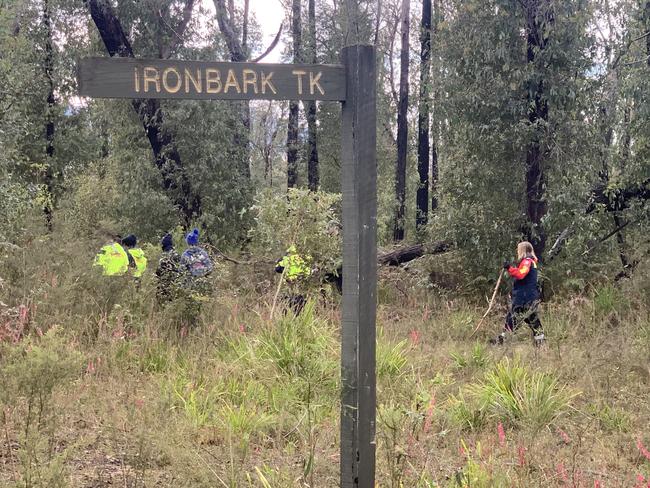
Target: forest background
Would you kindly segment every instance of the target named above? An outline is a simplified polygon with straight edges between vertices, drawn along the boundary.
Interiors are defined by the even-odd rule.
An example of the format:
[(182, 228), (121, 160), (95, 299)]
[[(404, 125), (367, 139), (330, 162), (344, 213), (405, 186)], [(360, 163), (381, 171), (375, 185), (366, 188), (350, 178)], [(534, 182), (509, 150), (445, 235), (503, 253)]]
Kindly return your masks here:
[[(139, 100), (85, 100), (76, 96), (75, 66), (79, 57), (112, 55), (167, 59), (338, 63), (342, 47), (356, 41), (377, 46), (378, 232), (383, 253), (395, 252), (380, 271), (378, 364), (380, 368), (380, 474), (385, 485), (547, 486), (599, 482), (629, 487), (648, 474), (648, 357), (650, 353), (648, 241), (650, 182), (650, 2), (639, 0), (471, 0), (281, 1), (283, 24), (269, 27), (247, 0), (0, 0), (0, 324), (4, 437), (1, 480), (15, 486), (99, 486), (102, 475), (140, 486), (167, 479), (170, 486), (214, 486), (216, 476), (227, 486), (273, 480), (269, 486), (332, 486), (335, 475), (337, 378), (337, 296), (328, 292), (303, 319), (268, 317), (276, 288), (272, 265), (292, 243), (315, 260), (314, 288), (340, 267), (340, 107), (338, 103)], [(153, 298), (155, 285), (151, 272), (137, 289), (130, 280), (103, 281), (91, 267), (94, 254), (114, 234), (136, 233), (154, 268), (161, 236), (171, 230), (180, 249), (184, 232), (196, 225), (216, 259), (215, 292), (203, 308), (202, 327), (188, 334), (181, 307), (160, 309)], [(531, 240), (540, 258), (549, 337), (556, 349), (542, 360), (526, 348), (494, 353), (468, 339), (503, 264), (521, 239)], [(568, 384), (574, 389), (540, 421), (520, 411), (473, 409), (490, 375), (516, 377), (526, 391), (531, 377), (555, 396)], [(160, 423), (171, 425), (164, 435), (189, 448), (186, 459), (153, 434)], [(533, 462), (509, 457), (515, 446), (535, 454)], [(571, 435), (561, 436), (562, 470), (554, 460), (558, 429)], [(84, 406), (93, 405), (81, 428), (75, 415)], [(489, 437), (505, 428), (511, 446)], [(495, 318), (479, 336), (497, 331), (501, 321)], [(232, 384), (211, 382), (227, 372), (234, 377)], [(277, 369), (277, 377), (264, 376), (269, 360)], [(568, 421), (559, 428), (556, 419), (569, 410)], [(242, 370), (227, 369), (235, 357)], [(504, 288), (496, 311), (504, 311)], [(64, 394), (74, 390), (80, 405)], [(108, 400), (126, 395), (119, 406)], [(278, 399), (287, 380), (292, 386)]]

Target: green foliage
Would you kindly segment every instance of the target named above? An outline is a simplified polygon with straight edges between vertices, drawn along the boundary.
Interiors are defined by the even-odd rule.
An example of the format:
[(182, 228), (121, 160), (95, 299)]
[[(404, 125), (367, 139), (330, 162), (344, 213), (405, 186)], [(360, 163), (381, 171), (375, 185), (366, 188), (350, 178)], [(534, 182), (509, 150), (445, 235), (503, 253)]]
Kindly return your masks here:
[(313, 264), (323, 272), (336, 271), (340, 265), (341, 228), (340, 219), (340, 195), (296, 189), (290, 189), (287, 194), (268, 191), (257, 196), (253, 207), (256, 225), (250, 232), (254, 247), (279, 258), (283, 255), (288, 247), (293, 244), (301, 255), (311, 256)]
[(486, 348), (482, 344), (477, 342), (474, 345), (469, 355), (465, 351), (461, 352), (452, 352), (450, 355), (458, 369), (464, 369), (468, 367), (477, 368), (482, 368), (487, 362), (488, 358)]
[(398, 377), (403, 373), (408, 361), (406, 354), (408, 350), (408, 342), (404, 340), (397, 342), (392, 342), (386, 339), (383, 333), (383, 329), (379, 329), (377, 337), (376, 354), (376, 371), (377, 377), (381, 379), (386, 378), (394, 378)]
[(484, 456), (481, 445), (479, 442), (473, 452), (465, 443), (461, 441), (462, 448), (466, 455), (466, 462), (464, 467), (459, 471), (457, 471), (453, 481), (449, 484), (450, 488), (482, 488), (505, 487), (511, 485), (511, 481), (506, 473), (493, 468), (494, 459), (490, 456)]
[(495, 365), (493, 369), (485, 373), (483, 380), (468, 386), (465, 390), (452, 400), (452, 410), (454, 419), (462, 426), (474, 429), (480, 426), (484, 420), (491, 418), (509, 422), (513, 425), (530, 428), (536, 431), (552, 423), (567, 410), (573, 397), (578, 394), (559, 384), (557, 379), (548, 374), (535, 371), (531, 372), (517, 361), (512, 363), (506, 358)]
[(594, 310), (596, 317), (600, 319), (604, 318), (613, 313), (627, 309), (629, 305), (624, 295), (620, 289), (610, 284), (606, 284), (597, 288), (594, 292), (593, 298)]
[(14, 242), (16, 242), (24, 230), (24, 220), (28, 217), (28, 213), (32, 205), (29, 194), (23, 186), (17, 183), (12, 182), (11, 178), (5, 175), (0, 183), (0, 246), (4, 247), (9, 246)]
[(588, 411), (597, 419), (602, 429), (608, 432), (630, 432), (631, 424), (630, 416), (625, 411), (605, 404), (600, 406), (596, 405), (589, 405)]
[(12, 407), (16, 408), (16, 399), (22, 399), (27, 405), (27, 414), (20, 420), (21, 426), (20, 448), (18, 452), (21, 468), (21, 485), (30, 488), (63, 487), (67, 486), (67, 462), (68, 453), (66, 449), (56, 452), (52, 450), (51, 444), (57, 435), (58, 420), (59, 416), (52, 397), (55, 390), (65, 387), (80, 375), (81, 367), (81, 356), (71, 345), (67, 343), (60, 330), (52, 329), (42, 337), (32, 337), (26, 342), (17, 346), (2, 346), (0, 358), (0, 386), (7, 398), (0, 397), (3, 402), (13, 398)]

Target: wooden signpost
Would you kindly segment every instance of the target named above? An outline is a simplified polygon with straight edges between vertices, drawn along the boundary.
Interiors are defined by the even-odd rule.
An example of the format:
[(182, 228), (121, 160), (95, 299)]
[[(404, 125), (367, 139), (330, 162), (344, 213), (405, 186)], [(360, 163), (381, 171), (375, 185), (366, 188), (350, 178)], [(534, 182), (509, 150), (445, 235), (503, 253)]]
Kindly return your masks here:
[(376, 379), (375, 375), (376, 269), (376, 83), (375, 50), (373, 46), (355, 45), (343, 48), (342, 65), (313, 65), (209, 62), (173, 60), (149, 60), (129, 58), (90, 58), (81, 60), (78, 67), (79, 95), (86, 97), (109, 98), (141, 98), (241, 100), (268, 99), (340, 101), (342, 105), (342, 165), (341, 180), (343, 196), (343, 287), (341, 345), (341, 420), (340, 487), (345, 488), (375, 488), (375, 469)]

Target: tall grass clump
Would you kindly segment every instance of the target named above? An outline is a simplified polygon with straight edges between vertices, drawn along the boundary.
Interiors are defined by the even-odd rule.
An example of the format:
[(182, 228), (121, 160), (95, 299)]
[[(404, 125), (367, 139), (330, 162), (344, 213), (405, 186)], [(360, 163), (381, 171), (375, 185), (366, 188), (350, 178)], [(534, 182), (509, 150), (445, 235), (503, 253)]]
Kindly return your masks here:
[(385, 378), (398, 377), (403, 371), (408, 362), (406, 355), (409, 346), (407, 340), (395, 342), (391, 342), (386, 339), (382, 328), (378, 330), (376, 349), (376, 373), (378, 378)]
[(537, 430), (552, 423), (568, 410), (571, 401), (577, 394), (559, 383), (557, 379), (546, 373), (536, 371), (531, 372), (516, 360), (512, 363), (506, 358), (494, 366), (492, 370), (486, 372), (482, 381), (468, 385), (456, 397), (452, 397), (452, 416), (462, 427), (474, 429), (482, 424), (484, 420), (491, 419), (509, 422), (514, 426)]

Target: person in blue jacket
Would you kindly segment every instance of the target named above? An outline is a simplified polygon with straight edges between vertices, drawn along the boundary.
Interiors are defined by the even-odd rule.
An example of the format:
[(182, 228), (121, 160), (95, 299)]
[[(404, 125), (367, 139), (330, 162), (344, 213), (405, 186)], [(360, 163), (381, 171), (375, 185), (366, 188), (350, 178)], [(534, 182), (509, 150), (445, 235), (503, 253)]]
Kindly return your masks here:
[(508, 262), (504, 262), (504, 268), (514, 280), (511, 296), (511, 306), (506, 316), (504, 330), (494, 342), (503, 344), (507, 331), (513, 332), (518, 328), (522, 321), (528, 324), (531, 329), (535, 345), (539, 346), (543, 345), (545, 338), (542, 325), (538, 315), (537, 310), (540, 300), (540, 295), (538, 285), (538, 259), (530, 242), (524, 241), (517, 245), (517, 264), (513, 265)]

